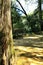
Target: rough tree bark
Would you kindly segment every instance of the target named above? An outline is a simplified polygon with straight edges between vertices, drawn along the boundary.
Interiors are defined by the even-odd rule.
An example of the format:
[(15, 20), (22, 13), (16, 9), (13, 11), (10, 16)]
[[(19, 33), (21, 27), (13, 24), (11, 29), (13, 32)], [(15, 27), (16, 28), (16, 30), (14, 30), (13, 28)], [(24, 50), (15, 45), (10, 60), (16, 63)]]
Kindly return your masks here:
[[(1, 57), (2, 55), (1, 65), (10, 65), (8, 64), (9, 62), (8, 61), (10, 56), (10, 52), (12, 51), (11, 47), (13, 46), (13, 41), (12, 32), (11, 19), (11, 10), (10, 12), (11, 6), (11, 0), (0, 0), (0, 45), (2, 48), (2, 53)], [(9, 49), (11, 50), (9, 53)]]

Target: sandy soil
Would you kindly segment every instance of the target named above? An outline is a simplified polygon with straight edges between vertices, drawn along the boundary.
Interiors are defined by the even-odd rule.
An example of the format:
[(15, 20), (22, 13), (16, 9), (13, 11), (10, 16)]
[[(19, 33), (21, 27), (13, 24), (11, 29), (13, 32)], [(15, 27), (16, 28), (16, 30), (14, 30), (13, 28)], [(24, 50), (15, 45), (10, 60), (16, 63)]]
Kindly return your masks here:
[(27, 38), (15, 40), (15, 49), (14, 47), (15, 51), (15, 59), (16, 65), (43, 65), (43, 38), (39, 38), (35, 37), (37, 38)]

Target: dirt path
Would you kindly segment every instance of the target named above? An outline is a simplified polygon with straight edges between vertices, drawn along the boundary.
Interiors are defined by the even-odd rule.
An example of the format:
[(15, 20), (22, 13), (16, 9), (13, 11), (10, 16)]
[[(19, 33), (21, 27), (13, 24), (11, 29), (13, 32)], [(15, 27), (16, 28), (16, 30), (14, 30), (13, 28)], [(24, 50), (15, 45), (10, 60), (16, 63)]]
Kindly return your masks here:
[(25, 37), (22, 39), (17, 39), (13, 42), (15, 42), (15, 46), (23, 46), (34, 47), (38, 47), (43, 48), (43, 37), (39, 36), (41, 37), (36, 36), (38, 37)]
[(16, 52), (15, 50), (16, 55), (15, 53), (16, 57), (15, 55), (16, 59), (16, 61), (17, 65), (43, 65), (43, 48), (39, 48), (35, 47), (36, 48), (30, 47), (18, 46), (16, 46), (15, 48)]
[(16, 60), (16, 65), (43, 65), (43, 37), (35, 37), (37, 38), (29, 37), (31, 38), (26, 38), (15, 40), (15, 60), (16, 58), (15, 62)]

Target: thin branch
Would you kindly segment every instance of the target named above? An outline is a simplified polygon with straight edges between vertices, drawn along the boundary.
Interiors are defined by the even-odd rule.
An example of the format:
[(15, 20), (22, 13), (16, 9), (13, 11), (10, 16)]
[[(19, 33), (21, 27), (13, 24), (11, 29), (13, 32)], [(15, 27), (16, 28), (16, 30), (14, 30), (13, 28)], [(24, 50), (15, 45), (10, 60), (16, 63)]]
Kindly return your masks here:
[(24, 11), (23, 11), (20, 9), (14, 6), (15, 7), (10, 7), (13, 8), (18, 9), (20, 11), (25, 14)]
[(23, 10), (25, 15), (27, 16), (27, 14), (22, 5), (18, 0), (16, 0), (19, 4)]

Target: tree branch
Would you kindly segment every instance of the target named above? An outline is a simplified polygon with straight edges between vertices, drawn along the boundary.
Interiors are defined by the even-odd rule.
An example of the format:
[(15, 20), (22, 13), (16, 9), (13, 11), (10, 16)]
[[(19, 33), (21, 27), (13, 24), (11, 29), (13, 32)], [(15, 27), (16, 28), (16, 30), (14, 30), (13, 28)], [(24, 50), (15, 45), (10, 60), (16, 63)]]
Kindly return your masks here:
[(16, 0), (19, 4), (23, 10), (25, 15), (27, 16), (27, 14), (22, 5), (18, 0)]
[(10, 7), (13, 8), (17, 9), (23, 13), (25, 12), (20, 9), (14, 6), (15, 7)]

